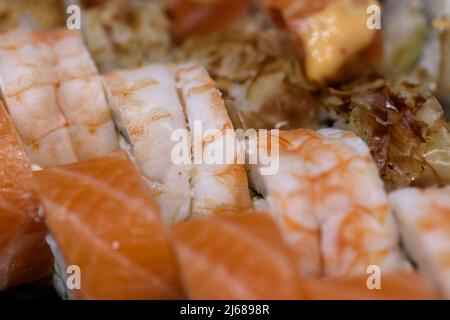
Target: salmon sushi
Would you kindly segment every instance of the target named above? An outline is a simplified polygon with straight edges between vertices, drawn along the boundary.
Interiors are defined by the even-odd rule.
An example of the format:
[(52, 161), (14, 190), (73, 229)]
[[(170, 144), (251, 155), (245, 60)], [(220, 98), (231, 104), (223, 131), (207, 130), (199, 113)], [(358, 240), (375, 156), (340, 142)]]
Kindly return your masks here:
[(179, 262), (181, 278), (187, 294), (190, 299), (285, 299), (301, 299), (303, 295), (297, 271), (289, 249), (286, 245), (278, 228), (269, 215), (257, 212), (251, 212), (238, 215), (217, 215), (185, 222), (172, 226), (171, 234)]
[(52, 257), (49, 249), (45, 241), (46, 230), (44, 222), (38, 214), (39, 201), (32, 187), (32, 171), (31, 166), (26, 157), (23, 145), (2, 103), (0, 101), (0, 291), (14, 285), (35, 281), (49, 275), (52, 269)]
[(158, 208), (149, 190), (141, 179), (134, 165), (125, 152), (121, 151), (109, 155), (82, 162), (35, 172), (33, 179), (44, 208), (47, 224), (63, 256), (65, 266), (78, 266), (80, 286), (70, 291), (70, 297), (82, 299), (166, 299), (181, 298), (182, 294), (174, 256), (165, 233)]
[(383, 185), (374, 162), (366, 145), (356, 136), (350, 132), (331, 129), (313, 131), (300, 129), (293, 131), (280, 131), (279, 172), (274, 175), (260, 175), (261, 165), (252, 166), (252, 175), (256, 188), (265, 196), (272, 213), (281, 226), (288, 241), (295, 250), (300, 273), (305, 276), (316, 276), (320, 275), (333, 278), (350, 277), (364, 274), (369, 266), (376, 265), (386, 272), (406, 270), (410, 267), (399, 249), (399, 237)]
[(394, 209), (399, 224), (402, 237), (406, 250), (419, 267), (429, 278), (447, 299), (450, 299), (450, 187), (440, 189), (436, 188), (420, 189), (413, 188), (401, 189), (390, 194), (390, 199)]

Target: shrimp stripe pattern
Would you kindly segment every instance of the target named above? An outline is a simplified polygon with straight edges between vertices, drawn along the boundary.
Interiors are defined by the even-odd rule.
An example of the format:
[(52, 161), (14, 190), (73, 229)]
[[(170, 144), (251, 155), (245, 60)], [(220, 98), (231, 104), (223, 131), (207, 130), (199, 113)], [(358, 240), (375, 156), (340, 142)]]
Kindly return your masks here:
[(19, 28), (0, 35), (0, 83), (3, 97), (12, 119), (22, 139), (31, 162), (44, 168), (74, 162), (108, 153), (117, 148), (117, 138), (97, 71), (93, 64), (78, 32), (59, 29), (49, 33), (33, 29)]
[(377, 264), (385, 273), (409, 268), (398, 246), (398, 235), (381, 179), (378, 176), (377, 169), (366, 145), (357, 137), (349, 132), (331, 129), (315, 131), (301, 130), (280, 132), (280, 172), (275, 176), (260, 176), (257, 165), (252, 168), (252, 175), (258, 187), (267, 198), (273, 214), (282, 227), (288, 240), (296, 254), (300, 271), (304, 276), (349, 277), (365, 274), (368, 266)]

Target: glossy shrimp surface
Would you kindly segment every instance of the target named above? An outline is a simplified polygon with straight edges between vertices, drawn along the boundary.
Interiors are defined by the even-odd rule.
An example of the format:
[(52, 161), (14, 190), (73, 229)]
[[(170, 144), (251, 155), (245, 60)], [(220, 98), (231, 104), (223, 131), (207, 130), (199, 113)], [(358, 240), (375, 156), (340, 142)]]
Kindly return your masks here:
[(367, 147), (362, 141), (350, 132), (327, 129), (315, 132), (307, 130), (301, 130), (282, 132), (280, 136), (280, 171), (277, 175), (260, 177), (253, 169), (259, 187), (267, 197), (273, 213), (280, 222), (290, 243), (296, 252), (301, 273), (308, 275), (322, 274), (327, 277), (344, 277), (365, 274), (368, 266), (377, 265), (384, 271), (404, 270), (407, 266), (398, 248), (398, 237), (384, 190), (375, 165)]
[(68, 124), (57, 103), (55, 86), (57, 82), (56, 58), (51, 48), (46, 41), (46, 35), (38, 31), (18, 29), (0, 36), (0, 74), (2, 94), (12, 119), (25, 145), (27, 153), (32, 163), (36, 163), (42, 167), (47, 167), (63, 163), (75, 162), (77, 158), (72, 146), (68, 129)]
[[(241, 211), (251, 207), (251, 203), (246, 174), (244, 166), (237, 163), (237, 152), (230, 155), (226, 154), (225, 143), (232, 143), (236, 145), (237, 141), (232, 125), (227, 113), (220, 91), (215, 88), (215, 84), (204, 69), (197, 65), (179, 65), (176, 69), (177, 82), (184, 102), (185, 111), (194, 143), (194, 156), (198, 150), (204, 157), (207, 148), (216, 148), (224, 151), (224, 157), (215, 159), (214, 163), (208, 163), (205, 156), (201, 164), (195, 165), (192, 180), (193, 197), (192, 216), (200, 216), (229, 211)], [(201, 131), (196, 131), (199, 125), (203, 127)], [(228, 163), (226, 157), (231, 159)], [(202, 147), (198, 145), (200, 140)], [(229, 140), (225, 141), (221, 138)]]
[(399, 224), (402, 237), (407, 251), (417, 264), (442, 292), (447, 299), (450, 299), (450, 187), (440, 189), (436, 188), (422, 189), (410, 188), (398, 190), (390, 194), (390, 200), (393, 206)]
[(44, 168), (72, 162), (106, 154), (117, 148), (117, 136), (107, 105), (100, 79), (78, 32), (57, 29), (50, 34), (30, 29), (16, 29), (0, 36), (0, 74), (2, 93), (8, 109), (24, 143), (31, 162)]

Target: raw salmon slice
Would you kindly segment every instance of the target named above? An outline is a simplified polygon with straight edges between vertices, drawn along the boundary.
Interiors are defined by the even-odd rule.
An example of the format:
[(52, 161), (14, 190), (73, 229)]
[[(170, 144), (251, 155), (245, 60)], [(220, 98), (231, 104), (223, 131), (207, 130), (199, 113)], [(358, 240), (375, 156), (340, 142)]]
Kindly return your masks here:
[(367, 277), (358, 277), (350, 279), (340, 280), (327, 280), (311, 279), (304, 282), (303, 285), (308, 291), (308, 299), (323, 300), (395, 300), (399, 299), (404, 300), (426, 300), (439, 298), (426, 278), (421, 273), (398, 273), (396, 274), (390, 274), (385, 276), (381, 275), (380, 289), (369, 289), (367, 285)]
[(32, 188), (32, 174), (31, 167), (26, 157), (22, 143), (2, 103), (0, 101), (0, 291), (10, 286), (37, 280), (50, 274), (52, 263), (51, 253), (45, 242), (45, 226), (42, 220), (37, 216), (39, 202)]
[(34, 180), (46, 212), (45, 216), (50, 229), (64, 257), (67, 266), (74, 265), (79, 266), (81, 289), (70, 292), (76, 297), (83, 299), (161, 299), (180, 298), (182, 294), (174, 256), (162, 225), (159, 210), (148, 189), (142, 181), (132, 162), (124, 152), (122, 151), (87, 161), (36, 172), (34, 176)]
[(276, 225), (268, 215), (263, 213), (245, 213), (241, 215), (217, 215), (194, 220), (174, 225), (171, 233), (179, 262), (181, 276), (189, 299), (298, 299), (303, 297), (295, 265), (288, 248), (283, 241), (282, 236)]

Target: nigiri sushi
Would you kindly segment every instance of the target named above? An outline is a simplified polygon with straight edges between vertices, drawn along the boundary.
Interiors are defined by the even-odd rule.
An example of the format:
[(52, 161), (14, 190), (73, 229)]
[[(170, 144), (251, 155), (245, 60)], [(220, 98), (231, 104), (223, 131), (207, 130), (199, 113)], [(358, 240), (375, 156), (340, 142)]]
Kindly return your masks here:
[(52, 256), (45, 240), (46, 230), (44, 221), (38, 214), (39, 201), (32, 187), (32, 168), (26, 157), (22, 143), (2, 103), (0, 101), (0, 291), (10, 286), (38, 280), (49, 275), (52, 269)]
[(289, 249), (285, 244), (278, 228), (269, 215), (261, 212), (249, 212), (238, 215), (217, 215), (176, 224), (171, 229), (171, 235), (179, 262), (181, 278), (189, 299), (301, 299), (303, 295), (297, 271)]
[(252, 166), (252, 175), (255, 186), (266, 198), (272, 213), (280, 223), (287, 239), (295, 251), (300, 271), (305, 276), (322, 275), (333, 278), (349, 277), (364, 274), (370, 265), (377, 265), (385, 272), (408, 270), (408, 265), (398, 246), (399, 238), (383, 186), (376, 167), (367, 147), (359, 138), (350, 132), (331, 129), (313, 131), (300, 129), (293, 131), (280, 131), (279, 173), (274, 175), (260, 175), (261, 165)]
[(105, 82), (114, 116), (122, 133), (132, 145), (132, 150), (141, 173), (152, 190), (160, 205), (163, 218), (167, 223), (186, 219), (190, 213), (190, 165), (176, 165), (171, 158), (171, 152), (176, 144), (171, 138), (172, 132), (178, 129), (187, 130), (187, 125), (183, 113), (183, 109), (177, 95), (175, 79), (170, 67), (162, 65), (151, 65), (132, 70), (113, 71), (105, 75)]
[[(185, 111), (194, 144), (193, 148), (194, 158), (197, 150), (197, 138), (205, 150), (209, 148), (223, 150), (224, 154), (217, 163), (210, 164), (204, 159), (204, 163), (194, 166), (191, 185), (193, 193), (191, 216), (200, 216), (229, 211), (241, 211), (251, 208), (251, 202), (247, 180), (247, 176), (244, 166), (238, 163), (239, 154), (236, 148), (232, 151), (226, 144), (238, 145), (238, 141), (219, 90), (215, 88), (215, 84), (204, 68), (194, 64), (181, 65), (176, 68), (177, 87), (179, 88), (184, 104)], [(195, 131), (197, 123), (202, 125), (203, 136), (199, 136)], [(216, 134), (220, 133), (220, 137), (211, 137), (206, 134), (211, 130), (217, 130)], [(226, 152), (232, 152), (231, 156)]]
[(402, 189), (395, 191), (390, 194), (390, 200), (394, 209), (395, 215), (399, 224), (402, 237), (406, 250), (419, 267), (429, 278), (447, 299), (450, 299), (450, 187), (446, 187), (441, 189), (435, 188), (422, 189), (412, 188)]
[(77, 158), (71, 142), (68, 127), (68, 123), (57, 104), (55, 87), (57, 83), (56, 58), (51, 48), (47, 43), (45, 33), (29, 29), (15, 29), (0, 36), (0, 82), (2, 94), (7, 108), (25, 146), (30, 161), (42, 167), (47, 167), (63, 163), (76, 162)]
[(3, 97), (12, 119), (24, 143), (31, 162), (44, 168), (106, 154), (117, 148), (117, 138), (101, 84), (101, 81), (78, 32), (65, 30), (56, 30), (49, 34), (39, 30), (18, 28), (0, 35), (0, 82)]
[(33, 176), (35, 187), (45, 210), (45, 216), (49, 229), (61, 251), (66, 266), (77, 266), (80, 271), (80, 287), (71, 291), (71, 297), (82, 299), (161, 299), (182, 298), (182, 293), (175, 258), (164, 230), (158, 208), (149, 191), (140, 177), (133, 163), (123, 150), (109, 155), (82, 162), (35, 172)]
[[(196, 65), (180, 66), (154, 64), (135, 69), (109, 72), (105, 76), (105, 81), (114, 116), (119, 127), (132, 145), (132, 150), (141, 173), (152, 190), (160, 205), (164, 220), (169, 223), (185, 220), (190, 216), (205, 215), (222, 211), (238, 211), (251, 207), (250, 195), (244, 166), (235, 164), (213, 165), (195, 164), (193, 160), (194, 152), (188, 130), (193, 134), (194, 122), (201, 122), (205, 130), (199, 133), (202, 140), (208, 129), (226, 130), (232, 127), (219, 91), (215, 89), (214, 84), (205, 71)], [(172, 134), (176, 131), (189, 134), (185, 141), (187, 152), (185, 156), (187, 163), (176, 163), (173, 158), (173, 152), (178, 142), (172, 139)]]
[(85, 160), (98, 156), (105, 155), (118, 148), (118, 141), (114, 125), (109, 110), (101, 79), (86, 47), (85, 46), (80, 32), (73, 30), (57, 29), (50, 34), (51, 45), (56, 55), (59, 81), (57, 88), (57, 102), (69, 124), (69, 130), (73, 147), (78, 159)]

